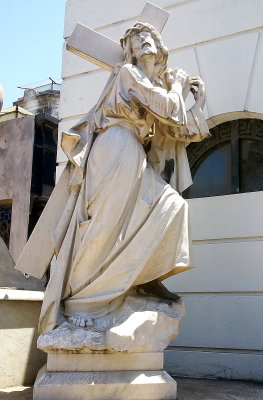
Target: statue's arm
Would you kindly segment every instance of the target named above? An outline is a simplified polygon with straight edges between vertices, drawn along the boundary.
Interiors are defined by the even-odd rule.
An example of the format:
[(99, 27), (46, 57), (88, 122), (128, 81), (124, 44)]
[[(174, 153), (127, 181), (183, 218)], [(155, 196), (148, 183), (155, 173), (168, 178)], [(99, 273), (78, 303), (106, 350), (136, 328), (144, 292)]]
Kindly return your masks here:
[(187, 143), (194, 142), (198, 142), (210, 136), (209, 129), (207, 124), (203, 113), (203, 109), (205, 104), (205, 89), (203, 81), (198, 77), (193, 78), (188, 78), (192, 89), (190, 89), (194, 96), (195, 102), (191, 109), (186, 112), (186, 124), (183, 126), (172, 127), (174, 126), (169, 127), (165, 130), (168, 135), (176, 140)]
[(173, 86), (170, 91), (162, 88), (153, 86), (149, 79), (140, 72), (137, 67), (130, 64), (126, 64), (120, 69), (121, 92), (128, 96), (127, 101), (132, 100), (136, 103), (140, 104), (141, 106), (155, 116), (155, 118), (163, 123), (163, 124), (172, 126), (183, 125), (186, 123), (186, 115), (184, 103), (182, 95), (182, 87), (178, 83)]

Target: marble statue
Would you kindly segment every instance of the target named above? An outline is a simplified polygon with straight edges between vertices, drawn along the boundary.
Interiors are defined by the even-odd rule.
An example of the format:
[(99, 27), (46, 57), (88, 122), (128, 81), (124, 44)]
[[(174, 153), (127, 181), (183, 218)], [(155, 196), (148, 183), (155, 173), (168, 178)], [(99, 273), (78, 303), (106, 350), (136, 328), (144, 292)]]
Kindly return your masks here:
[[(204, 82), (198, 77), (191, 77), (182, 69), (167, 69), (168, 51), (154, 27), (145, 23), (137, 23), (127, 31), (121, 41), (125, 61), (116, 65), (98, 102), (78, 126), (62, 135), (62, 148), (68, 156), (69, 162), (58, 186), (59, 195), (54, 194), (50, 201), (57, 205), (48, 207), (35, 230), (35, 236), (44, 225), (52, 240), (42, 237), (42, 252), (38, 254), (34, 234), (30, 237), (27, 247), (21, 256), (17, 267), (34, 276), (42, 275), (48, 267), (51, 255), (55, 254), (56, 260), (46, 291), (40, 319), (40, 332), (47, 332), (59, 325), (59, 319), (62, 314), (73, 324), (80, 327), (93, 327), (94, 321), (118, 310), (132, 290), (140, 295), (161, 298), (166, 302), (178, 301), (178, 295), (169, 292), (161, 282), (170, 276), (187, 270), (192, 267), (187, 204), (180, 194), (192, 183), (186, 152), (186, 144), (192, 141), (200, 141), (209, 136), (209, 131), (202, 112), (205, 101)], [(196, 102), (190, 110), (186, 112), (184, 99), (191, 89)], [(51, 231), (50, 225), (55, 224)]]
[[(176, 336), (184, 313), (184, 306), (179, 296), (168, 291), (161, 281), (192, 268), (191, 247), (188, 224), (188, 206), (180, 194), (192, 183), (185, 146), (190, 142), (203, 140), (210, 135), (203, 113), (205, 98), (204, 82), (198, 77), (191, 77), (181, 69), (167, 68), (168, 52), (157, 30), (143, 19), (154, 18), (163, 24), (167, 18), (166, 11), (147, 2), (142, 20), (127, 30), (121, 41), (122, 52), (117, 43), (106, 37), (107, 46), (114, 51), (105, 52), (91, 40), (83, 40), (86, 34), (98, 37), (98, 43), (105, 43), (102, 35), (78, 23), (67, 44), (67, 48), (108, 69), (113, 68), (109, 79), (97, 103), (76, 127), (62, 134), (61, 146), (69, 160), (33, 232), (18, 261), (16, 268), (38, 278), (42, 277), (53, 259), (40, 317), (38, 347), (48, 353), (47, 364), (39, 373), (34, 388), (34, 400), (53, 399), (139, 399), (155, 400), (176, 398), (176, 383), (163, 369), (163, 351)], [(185, 99), (191, 91), (195, 100), (193, 107), (186, 112)], [(88, 42), (92, 55), (86, 51)]]

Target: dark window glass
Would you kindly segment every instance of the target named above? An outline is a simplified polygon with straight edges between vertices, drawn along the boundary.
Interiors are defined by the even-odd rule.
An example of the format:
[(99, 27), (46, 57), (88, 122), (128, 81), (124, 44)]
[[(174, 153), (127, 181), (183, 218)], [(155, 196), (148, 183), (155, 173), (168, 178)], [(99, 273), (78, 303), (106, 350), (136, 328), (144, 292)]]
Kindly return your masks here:
[(241, 148), (240, 171), (240, 182), (241, 192), (248, 192), (259, 191), (263, 190), (263, 141), (257, 141), (249, 140), (243, 139), (245, 140), (241, 140)]
[(12, 205), (10, 204), (0, 204), (0, 235), (1, 237), (4, 241), (8, 248), (9, 244), (10, 236), (11, 220), (12, 210)]
[(33, 153), (33, 160), (32, 173), (31, 188), (31, 192), (36, 195), (41, 195), (42, 193), (42, 174), (43, 154), (43, 146), (42, 146), (38, 144), (34, 144)]
[(192, 143), (187, 148), (188, 157), (193, 179), (193, 185), (182, 194), (186, 198), (190, 198), (214, 196), (257, 191), (263, 190), (263, 121), (254, 119), (244, 119), (227, 122), (219, 125), (211, 129), (212, 137), (199, 143)]
[(231, 167), (231, 148), (230, 143), (226, 144), (222, 145), (217, 149), (213, 151), (204, 158), (199, 166), (193, 174), (193, 185), (184, 193), (188, 198), (197, 197), (217, 196), (223, 193), (226, 194), (231, 194), (231, 177), (230, 173)]
[(33, 157), (32, 175), (31, 194), (36, 196), (40, 196), (44, 197), (47, 201), (55, 185), (56, 156), (57, 149), (56, 136), (57, 128), (56, 126), (52, 127), (47, 124), (44, 122), (36, 126), (35, 131), (35, 135)]
[(51, 150), (47, 148), (44, 148), (43, 159), (43, 165), (42, 182), (49, 185), (54, 187), (55, 185), (55, 181), (56, 161), (56, 152)]
[(28, 233), (30, 235), (44, 208), (50, 196), (55, 185), (56, 158), (57, 148), (57, 124), (44, 120), (37, 120), (35, 128), (35, 132), (33, 156), (31, 191), (30, 213)]

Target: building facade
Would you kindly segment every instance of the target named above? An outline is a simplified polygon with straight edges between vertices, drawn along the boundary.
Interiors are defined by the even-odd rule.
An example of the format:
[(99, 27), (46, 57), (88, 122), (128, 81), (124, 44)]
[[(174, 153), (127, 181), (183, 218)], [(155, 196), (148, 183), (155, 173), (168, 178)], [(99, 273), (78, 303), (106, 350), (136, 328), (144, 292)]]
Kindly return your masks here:
[(23, 96), (14, 102), (14, 106), (1, 111), (0, 116), (0, 162), (2, 173), (0, 177), (0, 236), (6, 243), (14, 260), (17, 260), (42, 211), (50, 196), (55, 184), (55, 180), (58, 126), (58, 111), (60, 92), (60, 86), (54, 87), (49, 81), (49, 85), (25, 90)]

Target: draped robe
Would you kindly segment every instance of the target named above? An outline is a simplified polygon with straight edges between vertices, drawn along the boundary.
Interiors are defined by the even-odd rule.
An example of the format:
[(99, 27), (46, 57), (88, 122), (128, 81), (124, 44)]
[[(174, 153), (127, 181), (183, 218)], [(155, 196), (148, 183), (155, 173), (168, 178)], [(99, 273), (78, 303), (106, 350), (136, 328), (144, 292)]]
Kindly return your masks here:
[[(53, 194), (54, 217), (52, 222), (52, 210), (49, 206), (44, 217), (42, 216), (18, 262), (16, 268), (36, 276), (41, 276), (51, 255), (56, 254), (56, 263), (47, 288), (40, 318), (40, 331), (44, 332), (54, 328), (58, 322), (59, 306), (62, 305), (63, 313), (68, 316), (77, 315), (84, 317), (95, 318), (105, 315), (119, 306), (130, 288), (158, 278), (162, 279), (191, 268), (191, 245), (189, 237), (187, 204), (179, 194), (192, 183), (184, 143), (201, 140), (210, 135), (201, 110), (193, 108), (186, 113), (182, 94), (153, 86), (147, 77), (134, 65), (126, 64), (116, 67), (97, 104), (85, 122), (71, 133), (63, 134), (62, 145), (70, 160), (58, 189), (63, 196)], [(49, 241), (46, 246), (48, 254), (40, 263), (40, 273), (29, 258), (30, 249), (43, 235), (47, 224)], [(172, 166), (166, 181), (162, 178), (167, 162)], [(59, 198), (63, 199), (64, 209), (59, 212)], [(151, 144), (150, 150), (144, 151)]]

